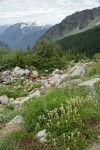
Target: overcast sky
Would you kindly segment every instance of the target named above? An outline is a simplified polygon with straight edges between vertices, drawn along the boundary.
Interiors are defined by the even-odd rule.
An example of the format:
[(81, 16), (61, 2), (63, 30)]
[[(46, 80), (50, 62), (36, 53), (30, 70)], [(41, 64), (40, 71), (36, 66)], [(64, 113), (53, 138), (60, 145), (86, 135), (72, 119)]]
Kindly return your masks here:
[(49, 24), (54, 24), (58, 23), (67, 16), (77, 11), (80, 11), (86, 9), (90, 9), (96, 7), (98, 7), (100, 4), (100, 0), (0, 0), (0, 25), (3, 24), (13, 24), (19, 22), (32, 22), (36, 20), (42, 23)]

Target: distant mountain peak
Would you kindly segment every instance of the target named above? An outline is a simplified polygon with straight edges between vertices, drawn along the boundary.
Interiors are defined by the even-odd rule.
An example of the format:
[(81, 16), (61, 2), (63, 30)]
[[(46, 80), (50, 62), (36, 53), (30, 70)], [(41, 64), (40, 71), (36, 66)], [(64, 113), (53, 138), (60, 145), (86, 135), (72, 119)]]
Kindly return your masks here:
[(33, 21), (35, 22), (25, 22), (27, 23), (22, 22), (20, 23), (20, 27), (21, 29), (26, 28), (31, 28), (36, 26), (37, 27), (43, 27), (50, 26), (52, 25), (43, 24), (38, 21)]
[(7, 44), (10, 47), (15, 50), (16, 49), (21, 49), (21, 48), (25, 50), (26, 50), (28, 46), (33, 47), (33, 46), (38, 39), (39, 41), (39, 38), (52, 26), (50, 25), (44, 25), (36, 21), (32, 22), (25, 22), (25, 23), (23, 22), (17, 23), (13, 25), (12, 25), (3, 32), (0, 36), (0, 40)]

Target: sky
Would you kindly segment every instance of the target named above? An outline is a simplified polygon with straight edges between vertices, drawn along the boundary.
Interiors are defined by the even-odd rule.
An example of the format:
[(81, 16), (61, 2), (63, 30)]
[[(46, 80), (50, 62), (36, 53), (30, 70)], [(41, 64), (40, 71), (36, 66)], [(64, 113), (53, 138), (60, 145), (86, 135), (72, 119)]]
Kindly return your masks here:
[(58, 23), (62, 21), (66, 16), (70, 15), (75, 12), (78, 11), (84, 10), (85, 9), (89, 9), (100, 6), (100, 0), (0, 0), (0, 25), (7, 24), (12, 24), (20, 22), (32, 22), (37, 21), (43, 24), (51, 24), (53, 25)]

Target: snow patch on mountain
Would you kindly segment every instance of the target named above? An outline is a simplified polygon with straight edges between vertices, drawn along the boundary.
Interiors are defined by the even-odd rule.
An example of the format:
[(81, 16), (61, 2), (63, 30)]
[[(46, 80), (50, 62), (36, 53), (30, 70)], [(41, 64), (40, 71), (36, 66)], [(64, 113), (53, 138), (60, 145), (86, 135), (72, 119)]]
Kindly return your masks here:
[(23, 21), (20, 25), (21, 30), (22, 29), (29, 28), (37, 27), (41, 27), (42, 31), (45, 27), (52, 26), (50, 25), (43, 24), (37, 21), (33, 21), (35, 22), (31, 22), (23, 23)]

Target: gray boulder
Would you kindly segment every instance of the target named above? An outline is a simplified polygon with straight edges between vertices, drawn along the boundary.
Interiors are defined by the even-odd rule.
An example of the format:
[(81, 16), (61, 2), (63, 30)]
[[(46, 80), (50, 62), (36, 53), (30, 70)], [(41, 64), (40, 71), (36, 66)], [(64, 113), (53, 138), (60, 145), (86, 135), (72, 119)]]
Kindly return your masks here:
[(9, 98), (5, 95), (1, 96), (0, 97), (0, 104), (3, 105), (7, 105), (9, 102)]
[(64, 83), (64, 80), (69, 76), (66, 74), (61, 75), (57, 74), (54, 74), (50, 79), (49, 77), (49, 83), (52, 85), (54, 85), (59, 86), (63, 81)]
[(22, 76), (24, 76), (24, 70), (19, 67), (15, 67), (14, 70), (15, 75), (19, 77)]
[(31, 72), (27, 69), (24, 70), (25, 76), (27, 76), (28, 77), (30, 73)]
[(45, 80), (41, 80), (41, 83), (43, 87), (47, 89), (48, 87), (49, 89), (51, 85), (49, 83), (47, 79), (43, 79)]
[(89, 80), (79, 84), (79, 86), (87, 86), (93, 88), (94, 88), (94, 84), (98, 82), (100, 82), (100, 78), (95, 78), (90, 80)]
[(81, 79), (74, 79), (70, 81), (67, 81), (67, 85), (74, 86), (80, 84), (82, 82)]
[(59, 74), (60, 72), (60, 70), (59, 69), (55, 69), (52, 73), (53, 74)]
[(47, 136), (46, 129), (43, 130), (38, 132), (36, 136), (39, 140), (39, 141), (43, 143), (48, 141), (47, 140), (47, 138), (46, 140)]
[(33, 73), (31, 74), (34, 74), (36, 78), (37, 76), (38, 78), (38, 72), (36, 70), (31, 72)]
[(7, 71), (2, 72), (2, 76), (7, 76), (11, 75), (11, 71), (7, 70)]
[(1, 131), (0, 129), (0, 142), (2, 142), (2, 140), (6, 137), (7, 137), (14, 132), (20, 132), (25, 131), (24, 124), (24, 118), (21, 116), (16, 116), (16, 117), (6, 124), (4, 128), (3, 127)]
[(17, 116), (12, 120), (8, 123), (7, 124), (7, 125), (11, 125), (11, 126), (15, 124), (19, 125), (24, 123), (24, 120), (22, 116), (19, 115)]
[(83, 64), (80, 62), (76, 64), (75, 67), (71, 68), (70, 72), (72, 73), (68, 76), (73, 78), (76, 77), (81, 77), (85, 75), (86, 75), (87, 72), (85, 68), (84, 64)]
[(36, 91), (23, 99), (22, 101), (13, 101), (15, 102), (13, 104), (17, 105), (22, 104), (30, 99), (35, 98), (37, 98), (41, 96), (40, 94), (41, 94), (39, 90)]
[(2, 83), (5, 85), (7, 85), (11, 83), (11, 80), (8, 76), (5, 80), (6, 81)]
[(21, 67), (15, 67), (12, 73), (13, 76), (21, 77), (22, 76), (28, 76), (30, 72), (27, 68), (26, 70), (19, 68)]
[[(10, 75), (8, 76), (8, 73), (6, 74), (6, 72), (8, 72), (8, 71), (3, 72), (0, 77), (0, 82), (6, 85), (9, 84), (11, 82), (11, 76)], [(6, 76), (7, 75), (7, 76)]]

